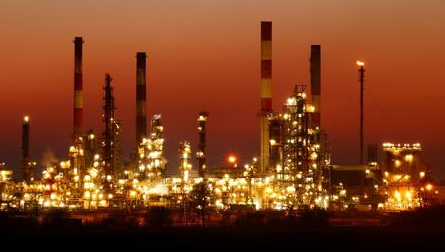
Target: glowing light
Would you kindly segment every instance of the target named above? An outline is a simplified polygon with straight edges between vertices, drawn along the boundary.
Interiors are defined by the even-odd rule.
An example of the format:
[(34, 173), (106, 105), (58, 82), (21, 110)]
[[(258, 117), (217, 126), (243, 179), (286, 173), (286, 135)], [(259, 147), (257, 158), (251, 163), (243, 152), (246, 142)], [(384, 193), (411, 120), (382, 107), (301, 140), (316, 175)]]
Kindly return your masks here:
[(286, 191), (291, 194), (294, 193), (295, 193), (296, 189), (294, 188), (296, 187), (290, 186), (286, 188)]
[(296, 105), (296, 99), (292, 97), (290, 98), (288, 98), (286, 104), (287, 105)]
[(411, 192), (410, 191), (406, 191), (405, 195), (407, 199), (409, 199), (410, 200), (412, 196)]
[(313, 105), (309, 106), (306, 108), (306, 111), (310, 113), (316, 112), (315, 111), (315, 106), (311, 106)]
[(98, 170), (96, 169), (92, 169), (90, 170), (90, 174), (93, 178), (97, 177), (98, 173)]
[(24, 118), (24, 122), (28, 123), (29, 121), (29, 116), (25, 116)]
[(237, 159), (236, 156), (231, 155), (231, 156), (228, 157), (228, 162), (232, 164), (236, 162)]
[(409, 154), (405, 156), (405, 160), (408, 162), (412, 162), (413, 160), (413, 155), (411, 154)]
[(366, 64), (362, 61), (356, 61), (356, 64), (359, 66), (363, 66)]
[(431, 191), (433, 189), (433, 185), (432, 184), (428, 184), (425, 186), (426, 190)]

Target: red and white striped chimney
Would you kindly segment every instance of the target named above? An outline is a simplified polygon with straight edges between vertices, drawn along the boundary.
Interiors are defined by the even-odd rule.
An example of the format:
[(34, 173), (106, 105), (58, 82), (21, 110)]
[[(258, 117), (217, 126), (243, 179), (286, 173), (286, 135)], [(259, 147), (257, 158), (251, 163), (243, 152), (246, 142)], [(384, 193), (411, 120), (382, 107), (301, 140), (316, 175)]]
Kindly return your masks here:
[(137, 63), (136, 70), (136, 147), (141, 143), (143, 139), (147, 137), (147, 129), (146, 106), (146, 52), (137, 52), (136, 56), (137, 60), (136, 65)]
[(320, 127), (321, 125), (321, 45), (311, 45), (310, 69), (311, 94), (311, 102), (314, 107), (314, 111), (311, 115), (311, 121), (312, 125)]
[(73, 138), (75, 141), (82, 136), (83, 126), (83, 82), (82, 59), (82, 47), (83, 41), (82, 37), (75, 37), (74, 43), (75, 47), (74, 78), (74, 127)]
[(262, 21), (261, 24), (261, 111), (268, 113), (272, 112), (272, 81), (271, 83), (272, 75), (272, 22), (268, 21)]
[(259, 115), (260, 115), (260, 172), (262, 173), (266, 172), (268, 168), (269, 158), (269, 125), (267, 116), (272, 112), (272, 21), (262, 21), (261, 24), (261, 80), (260, 89), (261, 107)]

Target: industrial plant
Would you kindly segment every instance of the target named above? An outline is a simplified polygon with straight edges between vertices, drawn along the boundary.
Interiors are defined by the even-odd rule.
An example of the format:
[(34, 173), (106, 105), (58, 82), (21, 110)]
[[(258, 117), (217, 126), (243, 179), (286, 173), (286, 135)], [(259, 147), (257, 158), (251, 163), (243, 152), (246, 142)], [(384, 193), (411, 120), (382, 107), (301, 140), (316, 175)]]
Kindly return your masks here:
[[(30, 136), (32, 132), (32, 114), (23, 118), (22, 127), (21, 172), (20, 179), (14, 179), (12, 170), (2, 163), (0, 167), (0, 210), (26, 212), (62, 209), (73, 213), (133, 211), (144, 211), (155, 208), (163, 208), (180, 213), (179, 222), (187, 224), (194, 212), (230, 213), (264, 211), (291, 214), (300, 210), (356, 211), (375, 212), (403, 211), (426, 207), (436, 203), (439, 193), (431, 177), (431, 171), (422, 156), (422, 145), (415, 140), (410, 143), (386, 143), (364, 146), (363, 89), (365, 78), (365, 62), (357, 61), (360, 90), (360, 118), (356, 118), (360, 131), (359, 141), (360, 162), (355, 165), (332, 164), (331, 159), (331, 149), (328, 132), (323, 128), (321, 108), (322, 96), (322, 48), (319, 44), (309, 45), (309, 63), (310, 85), (299, 85), (289, 86), (288, 99), (277, 102), (283, 106), (278, 112), (272, 109), (272, 43), (272, 21), (262, 21), (260, 32), (260, 107), (256, 116), (259, 120), (260, 144), (257, 155), (252, 155), (250, 163), (238, 164), (235, 156), (229, 156), (225, 167), (213, 167), (207, 163), (207, 124), (219, 121), (208, 111), (196, 111), (197, 139), (183, 139), (178, 143), (177, 156), (179, 163), (176, 176), (167, 175), (166, 166), (164, 131), (161, 114), (147, 115), (146, 68), (147, 53), (136, 52), (135, 141), (129, 163), (124, 161), (122, 150), (122, 124), (120, 119), (115, 117), (116, 106), (119, 102), (119, 94), (114, 92), (112, 74), (106, 73), (103, 80), (103, 127), (99, 132), (85, 131), (83, 125), (83, 37), (74, 37), (74, 83), (72, 144), (66, 148), (67, 153), (66, 160), (48, 165), (38, 175), (37, 164), (30, 152)], [(384, 153), (383, 161), (379, 162), (378, 153)], [(192, 144), (196, 140), (198, 149), (192, 150)]]

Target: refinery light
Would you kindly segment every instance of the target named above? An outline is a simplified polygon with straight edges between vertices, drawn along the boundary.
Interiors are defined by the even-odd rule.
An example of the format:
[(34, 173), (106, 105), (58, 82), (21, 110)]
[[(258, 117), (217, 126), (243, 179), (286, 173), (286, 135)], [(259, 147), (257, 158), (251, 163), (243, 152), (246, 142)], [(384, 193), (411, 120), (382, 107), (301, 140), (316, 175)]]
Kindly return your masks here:
[(236, 162), (236, 157), (232, 155), (228, 157), (228, 162), (232, 164)]

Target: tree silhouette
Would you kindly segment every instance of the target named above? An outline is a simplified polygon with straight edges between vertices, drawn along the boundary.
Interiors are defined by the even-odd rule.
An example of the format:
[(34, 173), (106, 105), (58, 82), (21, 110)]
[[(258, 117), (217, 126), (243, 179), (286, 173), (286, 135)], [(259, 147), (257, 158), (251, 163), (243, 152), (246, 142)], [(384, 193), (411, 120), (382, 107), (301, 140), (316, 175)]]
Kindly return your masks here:
[(213, 193), (208, 186), (204, 181), (194, 185), (189, 195), (189, 200), (191, 208), (195, 211), (201, 216), (202, 222), (203, 227), (205, 227), (205, 219), (206, 215), (208, 212), (211, 201), (213, 197)]

